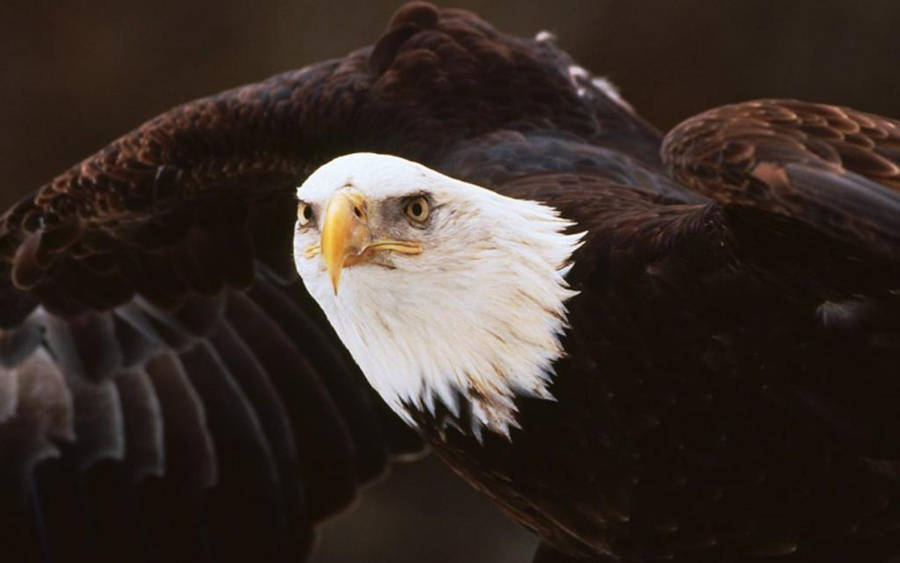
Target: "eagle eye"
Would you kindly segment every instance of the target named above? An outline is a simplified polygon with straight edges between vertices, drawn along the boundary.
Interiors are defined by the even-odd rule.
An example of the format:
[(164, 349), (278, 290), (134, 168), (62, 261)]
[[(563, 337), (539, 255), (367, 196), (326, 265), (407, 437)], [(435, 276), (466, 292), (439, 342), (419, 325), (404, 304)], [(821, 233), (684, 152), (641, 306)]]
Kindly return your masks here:
[(312, 221), (313, 217), (313, 211), (311, 206), (308, 203), (300, 201), (298, 205), (297, 215), (300, 226), (306, 226)]
[(404, 205), (404, 210), (407, 217), (415, 223), (422, 223), (428, 219), (430, 211), (429, 203), (426, 197), (422, 196), (416, 196), (407, 200)]

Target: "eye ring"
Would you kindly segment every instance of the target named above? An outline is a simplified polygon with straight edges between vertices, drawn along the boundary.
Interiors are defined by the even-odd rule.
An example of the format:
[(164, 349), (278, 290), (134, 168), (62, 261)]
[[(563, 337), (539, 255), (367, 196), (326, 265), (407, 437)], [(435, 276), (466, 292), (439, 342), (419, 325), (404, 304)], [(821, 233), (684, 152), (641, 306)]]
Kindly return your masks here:
[(298, 203), (297, 216), (299, 225), (303, 227), (309, 225), (312, 220), (314, 215), (313, 211), (312, 206), (305, 202), (301, 201)]
[(416, 196), (407, 200), (404, 205), (404, 211), (407, 217), (412, 221), (420, 224), (425, 222), (428, 218), (430, 214), (430, 207), (428, 200), (425, 196)]

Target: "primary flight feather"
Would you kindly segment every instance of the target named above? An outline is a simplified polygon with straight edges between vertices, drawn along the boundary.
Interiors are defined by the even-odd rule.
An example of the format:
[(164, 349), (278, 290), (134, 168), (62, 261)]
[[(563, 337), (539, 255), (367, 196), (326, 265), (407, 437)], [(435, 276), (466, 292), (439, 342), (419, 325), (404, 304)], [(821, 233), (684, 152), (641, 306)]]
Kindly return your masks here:
[(401, 8), (374, 47), (175, 108), (122, 137), (13, 206), (0, 220), (0, 505), (7, 555), (22, 560), (299, 560), (307, 555), (316, 522), (348, 506), (360, 485), (379, 475), (389, 461), (420, 451), (423, 440), (456, 471), (543, 539), (535, 561), (886, 561), (900, 554), (900, 409), (900, 262), (900, 126), (897, 121), (845, 108), (788, 100), (759, 100), (712, 110), (679, 124), (664, 140), (604, 81), (578, 66), (545, 34), (527, 40), (502, 34), (469, 12), (414, 3)]

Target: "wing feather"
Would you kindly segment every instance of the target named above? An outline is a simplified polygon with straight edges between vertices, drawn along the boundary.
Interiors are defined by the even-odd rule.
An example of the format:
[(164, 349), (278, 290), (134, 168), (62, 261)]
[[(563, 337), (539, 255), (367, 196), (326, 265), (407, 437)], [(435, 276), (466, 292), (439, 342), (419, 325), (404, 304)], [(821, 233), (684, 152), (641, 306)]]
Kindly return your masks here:
[(162, 477), (165, 473), (164, 429), (163, 417), (160, 403), (148, 374), (142, 368), (122, 372), (114, 378), (121, 404), (125, 436), (126, 452), (125, 461), (131, 479), (136, 483), (146, 476)]
[(201, 399), (189, 379), (179, 358), (174, 353), (162, 353), (147, 362), (146, 367), (148, 375), (160, 400), (166, 444), (167, 474), (176, 474), (197, 488), (207, 488), (215, 485), (217, 478), (217, 469), (214, 444), (207, 423), (207, 416)]
[(282, 399), (267, 373), (258, 359), (227, 320), (223, 319), (221, 326), (210, 336), (210, 343), (215, 349), (222, 361), (226, 364), (257, 413), (272, 447), (280, 459), (280, 464), (287, 468), (294, 468), (297, 462), (297, 449), (290, 417)]

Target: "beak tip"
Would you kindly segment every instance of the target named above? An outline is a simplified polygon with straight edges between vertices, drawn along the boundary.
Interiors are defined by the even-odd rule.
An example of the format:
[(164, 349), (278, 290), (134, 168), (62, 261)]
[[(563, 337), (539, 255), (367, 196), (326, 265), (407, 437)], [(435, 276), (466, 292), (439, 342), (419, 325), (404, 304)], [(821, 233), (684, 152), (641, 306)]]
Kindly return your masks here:
[(331, 279), (331, 283), (335, 297), (338, 293), (338, 289), (340, 276), (340, 272), (335, 275), (333, 273), (330, 277)]

